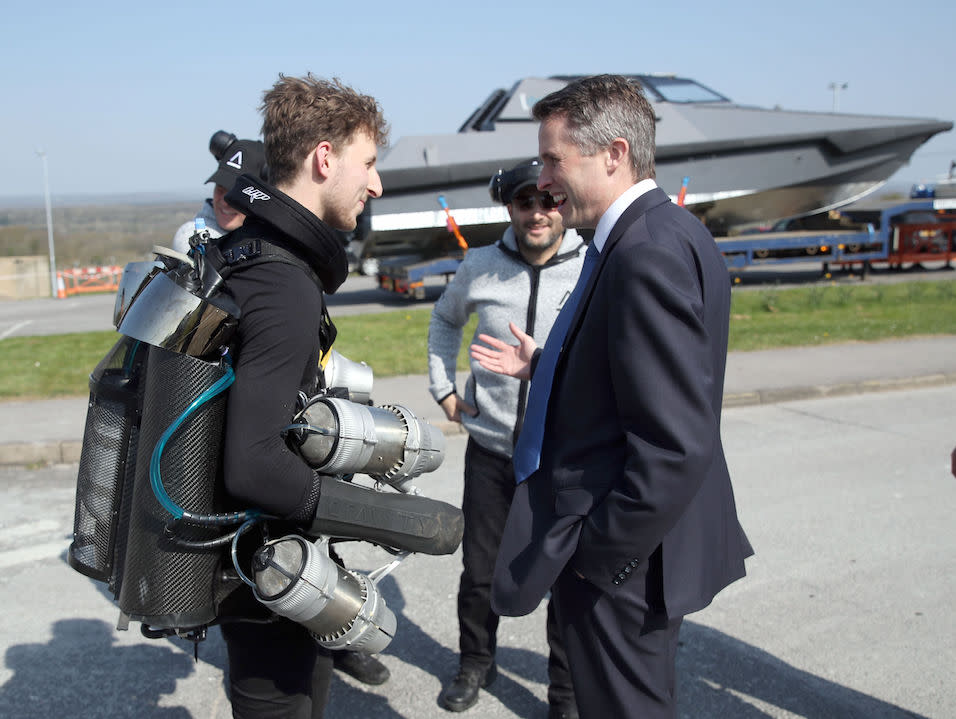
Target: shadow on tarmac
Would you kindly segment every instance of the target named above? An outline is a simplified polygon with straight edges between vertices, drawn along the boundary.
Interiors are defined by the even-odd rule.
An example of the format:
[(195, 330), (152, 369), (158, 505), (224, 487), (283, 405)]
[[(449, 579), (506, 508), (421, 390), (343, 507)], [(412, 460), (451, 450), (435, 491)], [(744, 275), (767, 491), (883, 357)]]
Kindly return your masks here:
[[(685, 621), (677, 660), (679, 715), (683, 719), (755, 719), (773, 716), (834, 717), (849, 719), (928, 719), (918, 714), (794, 667), (762, 650), (709, 627)], [(387, 603), (397, 613), (399, 641), (389, 647), (389, 654), (438, 678), (442, 686), (452, 679), (458, 667), (458, 652), (441, 645), (403, 615), (404, 601), (401, 591), (389, 576), (380, 585)], [(546, 716), (548, 705), (508, 674), (546, 685), (546, 657), (540, 652), (512, 647), (500, 647), (497, 659), (502, 672), (487, 691), (515, 716), (524, 717)], [(371, 716), (393, 718), (404, 716), (390, 706), (387, 697), (370, 693), (338, 679), (334, 685), (326, 716)]]
[[(149, 644), (117, 647), (114, 627), (102, 620), (76, 618), (57, 620), (52, 626), (53, 638), (45, 644), (21, 644), (8, 647), (4, 666), (14, 674), (0, 689), (0, 717), (51, 717), (80, 709), (83, 717), (136, 717), (140, 719), (189, 719), (193, 716), (187, 707), (159, 707), (160, 697), (175, 694), (177, 681), (194, 672), (192, 645), (176, 638)], [(709, 627), (685, 620), (677, 658), (679, 716), (685, 719), (757, 719), (779, 715), (855, 719), (922, 719), (926, 717), (794, 667), (763, 650)], [(386, 576), (378, 586), (396, 616), (398, 641), (389, 646), (388, 655), (437, 678), (441, 687), (453, 678), (458, 666), (458, 651), (442, 645), (404, 615), (405, 598), (393, 576)], [(498, 650), (499, 677), (487, 691), (516, 717), (546, 716), (548, 706), (509, 674), (546, 685), (546, 656), (534, 650), (503, 646)], [(326, 716), (373, 716), (383, 719), (399, 719), (406, 716), (390, 705), (388, 693), (396, 678), (374, 693), (335, 674)], [(217, 627), (212, 627), (206, 640), (199, 645), (199, 661), (226, 670), (226, 648)], [(108, 599), (113, 600), (104, 583), (92, 582)]]
[(191, 714), (186, 707), (159, 707), (160, 697), (174, 694), (177, 680), (188, 676), (193, 670), (192, 658), (162, 645), (149, 646), (115, 647), (114, 629), (104, 621), (90, 619), (62, 619), (52, 625), (53, 638), (45, 644), (21, 644), (9, 647), (5, 655), (5, 667), (15, 675), (0, 688), (0, 717), (52, 717), (59, 716), (114, 717), (136, 716), (140, 719), (191, 719)]
[[(387, 654), (428, 674), (438, 677), (443, 683), (452, 677), (446, 675), (457, 670), (458, 662), (457, 653), (439, 643), (404, 615), (406, 603), (401, 589), (392, 575), (388, 575), (377, 584), (387, 605), (395, 614), (397, 622), (396, 635), (398, 639), (388, 646)], [(325, 713), (328, 717), (349, 716), (373, 716), (384, 719), (399, 718), (405, 716), (391, 706), (387, 697), (365, 691), (353, 684), (336, 677), (332, 687), (330, 700)], [(389, 686), (396, 681), (394, 674), (389, 683), (382, 687), (387, 696)]]
[[(205, 640), (195, 644), (187, 640), (174, 635), (159, 639), (150, 639), (158, 645), (164, 644), (173, 651), (187, 655), (192, 663), (197, 659), (224, 672), (227, 670), (228, 663), (227, 650), (218, 626), (210, 626)], [(119, 612), (117, 601), (107, 583), (87, 578), (90, 583), (107, 601), (117, 616)], [(131, 622), (128, 631), (141, 636), (141, 622)], [(60, 557), (65, 566), (69, 566), (66, 552)], [(228, 688), (224, 682), (224, 690)], [(115, 629), (111, 631), (121, 631)]]
[(875, 698), (794, 667), (762, 650), (709, 627), (685, 621), (682, 627), (677, 662), (679, 710), (680, 717), (700, 719), (732, 717), (736, 719), (756, 719), (779, 715), (779, 709), (791, 716), (819, 718), (836, 717), (845, 719), (927, 719), (921, 715)]
[[(135, 716), (141, 719), (189, 719), (192, 715), (186, 707), (159, 707), (160, 697), (174, 694), (177, 681), (193, 672), (193, 658), (164, 644), (115, 647), (114, 629), (104, 621), (88, 619), (64, 619), (53, 623), (53, 638), (45, 644), (19, 644), (6, 650), (5, 665), (15, 675), (0, 688), (0, 717), (55, 717), (70, 709), (85, 717), (112, 717)], [(792, 716), (885, 719), (922, 716), (795, 668), (755, 647), (713, 629), (685, 621), (678, 658), (680, 717), (754, 719), (778, 715), (778, 709)], [(396, 607), (402, 639), (392, 655), (447, 682), (457, 668), (457, 653), (440, 645), (400, 614), (401, 591), (391, 582), (385, 599)], [(335, 680), (326, 716), (374, 716), (386, 719), (404, 717), (390, 705), (387, 696), (378, 696), (339, 679)], [(513, 715), (527, 717), (544, 715), (548, 707), (505, 673), (488, 689)], [(520, 667), (539, 666), (541, 675), (527, 678), (544, 682), (545, 657), (529, 650), (504, 648), (499, 653), (499, 665), (508, 672)]]

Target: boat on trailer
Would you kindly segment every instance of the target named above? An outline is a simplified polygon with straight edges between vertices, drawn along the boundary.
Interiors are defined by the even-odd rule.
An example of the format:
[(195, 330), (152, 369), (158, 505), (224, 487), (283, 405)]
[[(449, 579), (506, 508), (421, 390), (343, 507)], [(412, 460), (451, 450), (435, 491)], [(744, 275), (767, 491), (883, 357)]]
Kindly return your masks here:
[[(656, 115), (656, 171), (658, 184), (675, 199), (686, 179), (685, 205), (717, 234), (725, 235), (752, 224), (817, 213), (858, 200), (882, 186), (930, 137), (953, 128), (952, 122), (935, 119), (773, 109), (736, 104), (723, 95), (691, 79), (669, 75), (629, 75), (642, 85)], [(456, 133), (403, 136), (383, 154), (378, 167), (385, 191), (381, 198), (372, 199), (349, 248), (357, 257), (438, 256), (455, 244), (437, 198), (443, 195), (469, 245), (487, 244), (497, 240), (508, 220), (507, 210), (490, 199), (488, 185), (491, 175), (537, 155), (537, 123), (531, 116), (532, 105), (539, 99), (578, 78), (574, 76), (522, 78), (509, 89), (498, 88), (472, 112)]]

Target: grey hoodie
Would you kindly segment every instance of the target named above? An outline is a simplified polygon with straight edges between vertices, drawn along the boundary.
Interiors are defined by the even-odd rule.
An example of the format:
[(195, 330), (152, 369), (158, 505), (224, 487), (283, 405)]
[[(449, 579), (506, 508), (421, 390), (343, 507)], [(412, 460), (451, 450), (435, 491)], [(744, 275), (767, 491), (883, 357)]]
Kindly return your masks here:
[(438, 402), (457, 390), (466, 402), (479, 409), (476, 418), (462, 414), (462, 422), (472, 438), (485, 449), (505, 457), (511, 456), (524, 413), (528, 383), (486, 370), (472, 360), (471, 372), (464, 392), (455, 388), (456, 365), (464, 327), (473, 313), (478, 313), (478, 322), (473, 342), (481, 332), (514, 344), (508, 323), (513, 322), (534, 337), (539, 347), (543, 345), (561, 307), (575, 285), (582, 266), (585, 245), (575, 230), (566, 230), (557, 253), (544, 265), (534, 268), (518, 252), (513, 228), (509, 227), (499, 242), (490, 246), (469, 249), (454, 277), (434, 307), (431, 317), (428, 340), (430, 392)]

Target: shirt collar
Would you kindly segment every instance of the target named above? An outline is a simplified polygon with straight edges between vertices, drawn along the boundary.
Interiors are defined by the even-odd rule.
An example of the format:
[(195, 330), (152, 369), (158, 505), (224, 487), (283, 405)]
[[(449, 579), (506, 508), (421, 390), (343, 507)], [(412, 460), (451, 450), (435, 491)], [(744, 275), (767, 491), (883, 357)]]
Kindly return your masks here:
[(624, 212), (637, 198), (658, 187), (653, 179), (647, 178), (633, 185), (617, 198), (605, 212), (600, 219), (594, 233), (593, 243), (599, 253), (603, 250), (611, 230)]

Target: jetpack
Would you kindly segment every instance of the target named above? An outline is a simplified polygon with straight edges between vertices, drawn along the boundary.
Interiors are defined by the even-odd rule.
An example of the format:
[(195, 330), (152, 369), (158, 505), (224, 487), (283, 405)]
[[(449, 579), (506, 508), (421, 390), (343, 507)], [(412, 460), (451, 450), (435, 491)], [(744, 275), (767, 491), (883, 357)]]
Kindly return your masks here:
[[(445, 446), (442, 434), (401, 405), (372, 406), (373, 370), (324, 346), (316, 396), (299, 396), (298, 408), (284, 432), (287, 445), (322, 476), (315, 520), (301, 533), (284, 534), (290, 525), (255, 508), (235, 510), (225, 493), (222, 475), (223, 428), (229, 388), (234, 379), (230, 351), (241, 311), (223, 289), (231, 268), (215, 259), (222, 256), (199, 219), (188, 255), (154, 246), (155, 260), (128, 264), (117, 292), (113, 321), (121, 337), (91, 373), (89, 402), (78, 474), (73, 538), (67, 557), (72, 568), (107, 585), (120, 610), (119, 629), (136, 620), (147, 637), (177, 635), (198, 642), (217, 619), (221, 600), (246, 583), (265, 608), (308, 626), (318, 642), (329, 648), (379, 652), (391, 641), (397, 624), (376, 586), (411, 552), (452, 553), (461, 541), (463, 523), (459, 508), (421, 496), (410, 480), (441, 465)], [(387, 565), (367, 575), (349, 571), (329, 558), (329, 541), (339, 538), (366, 540), (383, 547), (390, 555)], [(285, 536), (273, 540), (272, 530), (281, 529)], [(365, 475), (372, 481), (359, 484), (355, 475)]]

